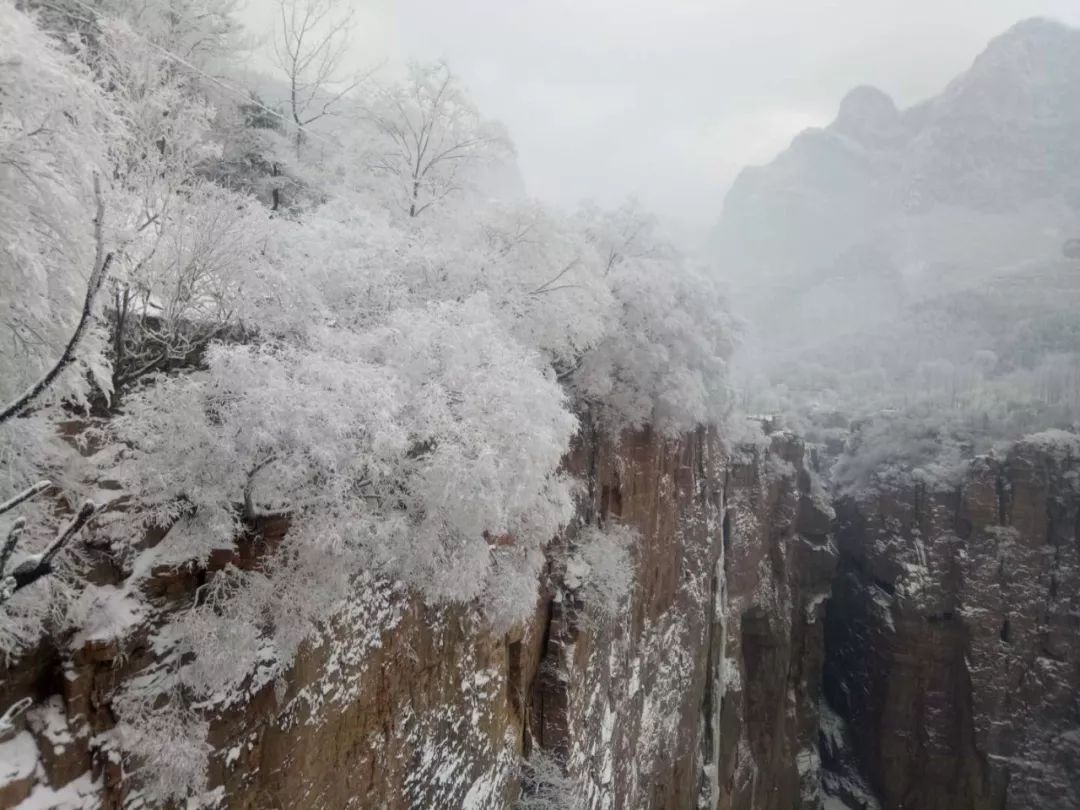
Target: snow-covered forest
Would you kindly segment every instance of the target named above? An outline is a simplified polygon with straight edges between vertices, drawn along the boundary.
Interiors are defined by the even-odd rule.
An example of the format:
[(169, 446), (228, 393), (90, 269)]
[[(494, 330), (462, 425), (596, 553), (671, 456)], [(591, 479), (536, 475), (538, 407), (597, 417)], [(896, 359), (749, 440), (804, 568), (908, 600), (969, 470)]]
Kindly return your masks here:
[[(282, 0), (274, 47), (276, 72), (259, 80), (285, 92), (280, 103), (251, 92), (235, 62), (246, 41), (229, 3), (212, 0), (0, 0), (0, 445), (4, 589), (0, 626), (0, 654), (13, 659), (47, 635), (60, 645), (74, 632), (102, 638), (120, 634), (146, 610), (142, 579), (162, 566), (195, 568), (271, 521), (287, 521), (288, 531), (255, 568), (228, 567), (210, 580), (191, 607), (155, 631), (153, 643), (171, 664), (132, 689), (118, 711), (117, 752), (145, 777), (147, 797), (179, 798), (199, 789), (206, 770), (206, 727), (194, 706), (226, 696), (249, 678), (272, 679), (289, 665), (299, 643), (341, 606), (361, 578), (401, 583), (432, 602), (471, 603), (496, 628), (507, 628), (533, 612), (545, 544), (572, 518), (576, 484), (559, 467), (579, 430), (617, 432), (646, 425), (669, 434), (724, 420), (730, 406), (727, 367), (734, 335), (714, 281), (660, 237), (650, 215), (631, 200), (616, 210), (555, 210), (518, 193), (493, 192), (492, 175), (514, 171), (511, 135), (476, 107), (449, 64), (414, 64), (401, 74), (376, 68), (353, 77), (338, 64), (347, 42), (346, 5), (328, 0)], [(626, 586), (630, 538), (614, 526), (610, 539), (596, 528), (579, 554), (606, 577), (593, 588), (603, 609), (614, 610)], [(120, 586), (93, 584), (89, 543), (128, 574)]]

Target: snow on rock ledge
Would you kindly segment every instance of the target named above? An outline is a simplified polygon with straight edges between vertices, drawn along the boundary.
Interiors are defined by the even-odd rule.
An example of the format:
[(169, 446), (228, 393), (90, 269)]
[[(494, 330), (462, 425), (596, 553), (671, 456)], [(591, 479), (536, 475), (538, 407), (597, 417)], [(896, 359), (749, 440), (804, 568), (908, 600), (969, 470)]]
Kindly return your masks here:
[[(208, 788), (191, 806), (252, 809), (269, 807), (497, 810), (516, 806), (524, 763), (554, 762), (587, 810), (762, 807), (818, 806), (817, 774), (804, 767), (816, 734), (817, 690), (801, 673), (813, 671), (821, 654), (819, 613), (832, 566), (831, 515), (799, 440), (783, 434), (730, 460), (717, 436), (704, 430), (671, 441), (644, 430), (613, 442), (593, 436), (580, 439), (565, 464), (585, 485), (576, 526), (619, 524), (636, 534), (633, 578), (624, 611), (592, 615), (564, 578), (577, 527), (554, 541), (535, 618), (505, 635), (495, 635), (471, 607), (429, 607), (394, 583), (365, 579), (322, 637), (307, 641), (286, 673), (252, 676), (243, 693), (208, 702), (200, 709), (208, 728)], [(184, 570), (156, 572), (147, 583), (154, 609), (109, 611), (108, 631), (84, 633), (63, 650), (39, 648), (0, 672), (0, 708), (31, 695), (36, 705), (16, 719), (5, 741), (3, 807), (153, 807), (139, 786), (138, 762), (120, 756), (111, 703), (141, 683), (167, 676), (169, 663), (152, 641), (162, 617), (183, 609), (216, 562), (203, 575)], [(103, 575), (96, 594), (122, 595), (121, 583)], [(272, 544), (284, 528), (268, 523), (263, 538)], [(251, 551), (241, 548), (232, 563), (251, 564)]]

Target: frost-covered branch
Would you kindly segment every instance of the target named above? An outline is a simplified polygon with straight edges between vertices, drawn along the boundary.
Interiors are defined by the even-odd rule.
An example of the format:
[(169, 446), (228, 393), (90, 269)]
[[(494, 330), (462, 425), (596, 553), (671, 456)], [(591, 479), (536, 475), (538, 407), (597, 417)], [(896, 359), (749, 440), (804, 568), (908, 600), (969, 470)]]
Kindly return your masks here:
[(29, 697), (24, 697), (8, 707), (0, 717), (0, 738), (4, 737), (12, 731), (15, 727), (15, 721), (29, 708), (33, 705), (33, 698)]
[(530, 295), (537, 295), (567, 287), (576, 287), (580, 285), (565, 284), (561, 285), (556, 284), (568, 273), (577, 266), (580, 260), (575, 258), (569, 262), (552, 278), (530, 291)]
[(2, 578), (8, 562), (14, 551), (21, 535), (25, 529), (26, 523), (25, 517), (20, 517), (14, 521), (5, 540), (2, 550), (0, 550), (0, 578)]
[[(81, 530), (96, 511), (97, 507), (92, 501), (87, 500), (83, 503), (78, 512), (58, 533), (56, 537), (44, 551), (30, 556), (12, 571), (10, 575), (5, 575), (4, 569), (0, 567), (0, 574), (3, 584), (0, 602), (5, 601), (14, 593), (23, 588), (52, 573), (53, 569), (52, 561), (67, 543)], [(5, 564), (14, 550), (19, 535), (10, 534), (5, 544), (3, 560)]]
[(92, 317), (94, 300), (102, 284), (112, 259), (112, 253), (105, 253), (103, 232), (104, 224), (105, 206), (101, 191), (99, 178), (95, 173), (94, 180), (94, 190), (96, 205), (94, 224), (95, 252), (94, 265), (90, 275), (79, 321), (64, 350), (59, 359), (38, 381), (33, 384), (18, 398), (0, 410), (0, 425), (17, 416), (28, 408), (47, 389), (66, 367), (75, 360), (75, 352)]
[[(0, 505), (0, 515), (10, 511), (22, 503), (36, 496), (51, 486), (51, 482), (47, 480), (42, 480), (27, 488), (1, 504)], [(2, 566), (0, 566), (0, 571), (2, 571)]]

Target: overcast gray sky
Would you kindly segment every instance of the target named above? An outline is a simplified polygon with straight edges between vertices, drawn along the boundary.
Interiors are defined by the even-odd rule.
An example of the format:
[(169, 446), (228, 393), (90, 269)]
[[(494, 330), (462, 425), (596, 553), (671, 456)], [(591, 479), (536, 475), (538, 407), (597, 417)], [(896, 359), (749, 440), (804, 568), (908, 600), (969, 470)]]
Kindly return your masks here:
[[(629, 193), (691, 232), (708, 226), (718, 217), (725, 191), (741, 165), (767, 161), (804, 127), (828, 123), (845, 91), (858, 84), (878, 85), (904, 107), (940, 90), (949, 79), (968, 67), (989, 39), (1024, 17), (1049, 16), (1080, 26), (1080, 0), (354, 0), (360, 13), (356, 40), (357, 60), (446, 57), (486, 113), (506, 123), (518, 147), (520, 167), (533, 196), (570, 206), (585, 198), (615, 204)], [(255, 28), (269, 20), (276, 0), (249, 0), (248, 18)]]

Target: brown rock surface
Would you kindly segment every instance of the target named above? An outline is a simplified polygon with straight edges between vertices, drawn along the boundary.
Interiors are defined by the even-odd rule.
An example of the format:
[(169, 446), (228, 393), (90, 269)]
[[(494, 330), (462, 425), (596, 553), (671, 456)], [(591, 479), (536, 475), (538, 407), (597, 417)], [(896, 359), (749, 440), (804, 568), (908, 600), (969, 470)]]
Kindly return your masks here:
[[(204, 707), (211, 744), (208, 803), (227, 808), (370, 808), (404, 810), (511, 808), (519, 792), (521, 759), (552, 753), (584, 794), (584, 808), (676, 809), (766, 807), (816, 806), (817, 673), (822, 650), (817, 613), (832, 566), (827, 513), (797, 440), (785, 435), (729, 464), (716, 436), (702, 432), (669, 441), (647, 432), (625, 435), (618, 444), (592, 435), (583, 438), (567, 459), (567, 468), (586, 483), (579, 521), (604, 523), (616, 520), (637, 530), (636, 577), (625, 612), (611, 619), (591, 612), (564, 581), (565, 551), (573, 543), (575, 528), (552, 544), (543, 595), (533, 621), (503, 637), (491, 634), (471, 607), (433, 608), (388, 582), (358, 582), (355, 601), (319, 639), (305, 645), (285, 678), (252, 682), (243, 701)], [(27, 695), (35, 707), (15, 722), (21, 745), (37, 746), (37, 765), (4, 787), (2, 807), (11, 807), (33, 790), (38, 800), (50, 789), (77, 807), (143, 807), (136, 759), (118, 757), (113, 702), (127, 684), (160, 671), (151, 640), (154, 624), (190, 603), (196, 589), (227, 561), (240, 566), (253, 564), (252, 548), (242, 543), (234, 554), (217, 554), (204, 571), (157, 571), (146, 587), (156, 607), (121, 639), (76, 643), (70, 638), (44, 645), (0, 672), (0, 709)], [(263, 545), (276, 544), (284, 526), (263, 526)]]
[(778, 433), (767, 450), (744, 454), (728, 471), (724, 567), (726, 587), (723, 655), (716, 680), (719, 708), (717, 772), (718, 808), (811, 808), (819, 806), (818, 744), (818, 711), (823, 645), (822, 605), (829, 591), (837, 557), (831, 541), (832, 509), (797, 437)]
[(856, 757), (887, 810), (972, 810), (1080, 807), (1080, 461), (1075, 440), (1060, 434), (1028, 438), (1002, 456), (975, 459), (958, 489), (939, 490), (920, 484), (869, 492), (838, 504), (839, 573), (828, 610), (826, 693), (851, 730)]

